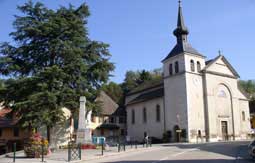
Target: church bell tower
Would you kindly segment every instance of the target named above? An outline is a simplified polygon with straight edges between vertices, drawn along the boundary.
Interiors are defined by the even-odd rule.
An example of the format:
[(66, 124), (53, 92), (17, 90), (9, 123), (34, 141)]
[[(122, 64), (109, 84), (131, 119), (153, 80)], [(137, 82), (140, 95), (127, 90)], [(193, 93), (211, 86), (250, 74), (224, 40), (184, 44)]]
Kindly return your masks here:
[[(196, 50), (189, 44), (188, 39), (189, 30), (185, 25), (182, 10), (182, 5), (180, 0), (179, 1), (177, 26), (173, 33), (176, 38), (176, 44), (172, 50), (162, 62), (163, 63), (164, 81), (164, 98), (165, 108), (166, 130), (172, 132), (173, 141), (179, 141), (181, 134), (183, 138), (180, 139), (191, 142), (196, 139), (198, 134), (205, 134), (205, 122), (203, 90), (203, 86), (202, 75), (201, 71), (205, 66), (205, 57)], [(180, 134), (180, 129), (182, 133)]]

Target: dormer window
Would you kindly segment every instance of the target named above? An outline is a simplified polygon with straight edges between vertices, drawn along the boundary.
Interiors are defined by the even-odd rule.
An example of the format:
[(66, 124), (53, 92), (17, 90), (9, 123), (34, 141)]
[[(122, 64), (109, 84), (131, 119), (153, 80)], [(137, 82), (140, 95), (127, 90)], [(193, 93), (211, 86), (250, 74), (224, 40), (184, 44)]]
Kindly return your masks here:
[(173, 65), (171, 63), (169, 66), (169, 75), (172, 75), (173, 73)]
[(197, 70), (198, 72), (201, 71), (201, 65), (199, 61), (197, 61)]
[(175, 73), (179, 73), (179, 64), (177, 60), (175, 63)]
[(190, 68), (193, 73), (195, 71), (195, 67), (194, 60), (190, 60)]

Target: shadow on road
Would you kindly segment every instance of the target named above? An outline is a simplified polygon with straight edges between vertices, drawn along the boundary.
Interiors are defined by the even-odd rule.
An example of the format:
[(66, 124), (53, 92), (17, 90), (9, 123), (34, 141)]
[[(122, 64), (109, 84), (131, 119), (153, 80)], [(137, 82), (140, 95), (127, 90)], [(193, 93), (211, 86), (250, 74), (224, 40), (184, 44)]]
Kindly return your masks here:
[(175, 144), (173, 145), (169, 144), (165, 145), (161, 145), (164, 147), (168, 147), (173, 146), (177, 147), (181, 149), (189, 149), (196, 148), (202, 151), (210, 152), (219, 154), (232, 157), (238, 157), (246, 159), (250, 158), (249, 157), (247, 149), (248, 149), (247, 147), (249, 143), (248, 141), (243, 142), (245, 141), (237, 142), (224, 142), (200, 144)]
[[(216, 159), (212, 160), (162, 160), (164, 161), (160, 160), (161, 161), (155, 160), (151, 160), (141, 161), (143, 160), (135, 161), (125, 161), (109, 162), (104, 162), (107, 163), (231, 163), (235, 162), (233, 160), (219, 159)], [(255, 163), (251, 160), (242, 160), (245, 162), (240, 161), (240, 163)]]

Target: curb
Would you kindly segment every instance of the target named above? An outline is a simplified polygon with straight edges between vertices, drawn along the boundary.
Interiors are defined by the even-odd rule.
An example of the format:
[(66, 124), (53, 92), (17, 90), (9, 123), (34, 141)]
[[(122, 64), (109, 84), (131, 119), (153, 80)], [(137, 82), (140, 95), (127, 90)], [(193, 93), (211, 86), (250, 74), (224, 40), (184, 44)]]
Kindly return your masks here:
[[(11, 153), (6, 153), (2, 155), (0, 155), (0, 158), (6, 158), (4, 157), (8, 158), (9, 156), (9, 158), (14, 156), (12, 156), (13, 154), (13, 152), (9, 152)], [(16, 151), (16, 155), (22, 153), (24, 153), (24, 150), (20, 150), (22, 151)]]
[(99, 156), (95, 156), (94, 158), (86, 159), (85, 159), (74, 161), (72, 162), (78, 162), (76, 163), (86, 161), (91, 161), (97, 159), (108, 158), (106, 157), (121, 155), (135, 152), (142, 151), (151, 151), (159, 148), (151, 147), (149, 148), (131, 149), (131, 150), (119, 152), (105, 155), (101, 156), (103, 155)]

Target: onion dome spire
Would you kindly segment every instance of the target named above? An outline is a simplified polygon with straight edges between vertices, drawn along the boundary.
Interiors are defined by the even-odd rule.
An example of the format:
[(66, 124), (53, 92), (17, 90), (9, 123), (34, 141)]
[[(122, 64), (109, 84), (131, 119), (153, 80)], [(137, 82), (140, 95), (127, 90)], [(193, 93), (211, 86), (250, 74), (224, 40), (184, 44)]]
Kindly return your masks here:
[(177, 39), (177, 43), (175, 46), (168, 55), (163, 61), (163, 62), (168, 59), (182, 53), (190, 53), (198, 56), (205, 57), (201, 54), (188, 43), (187, 37), (189, 33), (189, 32), (186, 26), (185, 25), (183, 16), (182, 11), (181, 0), (177, 1), (179, 2), (178, 14), (177, 27), (174, 31), (173, 33), (176, 37)]
[(177, 37), (177, 41), (178, 43), (182, 43), (183, 41), (186, 42), (187, 40), (187, 36), (189, 33), (189, 32), (186, 26), (185, 25), (183, 16), (182, 11), (181, 0), (179, 0), (178, 18), (177, 23), (177, 28), (174, 30), (173, 34)]

